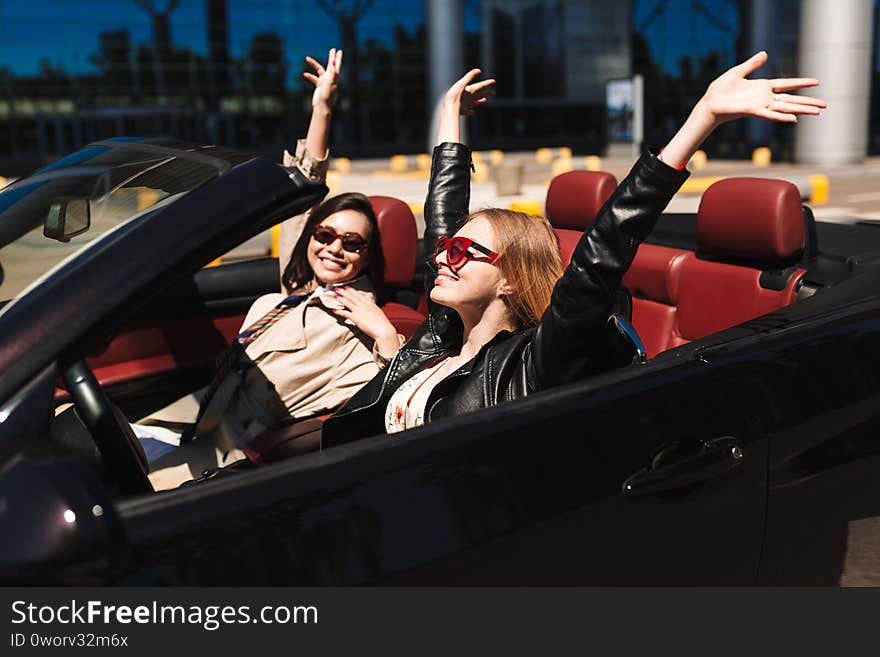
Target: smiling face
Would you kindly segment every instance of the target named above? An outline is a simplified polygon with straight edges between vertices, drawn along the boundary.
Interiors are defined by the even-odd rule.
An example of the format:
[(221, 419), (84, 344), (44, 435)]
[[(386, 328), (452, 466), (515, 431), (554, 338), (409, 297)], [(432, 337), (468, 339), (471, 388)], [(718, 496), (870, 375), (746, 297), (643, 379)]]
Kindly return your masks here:
[[(502, 297), (510, 291), (499, 267), (491, 263), (481, 254), (472, 251), (478, 258), (469, 259), (454, 270), (448, 266), (446, 251), (437, 256), (438, 275), (430, 294), (433, 301), (454, 309), (460, 313), (467, 310), (483, 312), (493, 303), (501, 302)], [(498, 251), (498, 244), (489, 221), (482, 217), (477, 217), (464, 225), (454, 236), (466, 237), (493, 251)]]
[[(357, 253), (343, 250), (342, 240), (338, 238), (327, 244), (323, 244), (312, 236), (309, 241), (307, 251), (308, 262), (313, 271), (318, 283), (333, 284), (345, 282), (357, 277), (369, 263), (369, 249)], [(371, 229), (369, 220), (361, 213), (354, 210), (341, 210), (324, 219), (320, 224), (333, 230), (340, 236), (346, 233), (355, 233), (369, 244)]]

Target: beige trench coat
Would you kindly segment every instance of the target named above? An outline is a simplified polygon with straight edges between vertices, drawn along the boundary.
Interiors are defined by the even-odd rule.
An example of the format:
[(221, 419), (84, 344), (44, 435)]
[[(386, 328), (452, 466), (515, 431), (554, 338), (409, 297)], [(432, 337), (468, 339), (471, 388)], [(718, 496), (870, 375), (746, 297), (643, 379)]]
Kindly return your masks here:
[[(228, 464), (245, 456), (240, 450), (258, 435), (279, 421), (289, 417), (304, 418), (331, 411), (344, 403), (386, 364), (387, 360), (374, 351), (373, 341), (349, 322), (333, 314), (331, 309), (340, 307), (331, 290), (319, 290), (246, 346), (244, 367), (229, 375), (237, 380), (224, 382), (233, 392), (216, 430), (166, 454), (151, 464), (150, 480), (156, 490), (168, 489), (199, 476), (204, 469)], [(182, 432), (186, 426), (195, 422), (205, 387), (140, 420), (138, 426), (160, 425)], [(285, 151), (285, 166), (296, 165), (313, 180), (320, 180), (326, 171), (326, 161), (310, 157), (300, 140), (295, 160)], [(305, 223), (305, 215), (287, 221), (282, 226), (280, 269), (284, 270), (295, 242)], [(263, 295), (252, 304), (242, 325), (242, 330), (254, 323), (286, 297), (284, 293)], [(372, 292), (369, 278), (362, 277), (347, 284), (364, 292)]]

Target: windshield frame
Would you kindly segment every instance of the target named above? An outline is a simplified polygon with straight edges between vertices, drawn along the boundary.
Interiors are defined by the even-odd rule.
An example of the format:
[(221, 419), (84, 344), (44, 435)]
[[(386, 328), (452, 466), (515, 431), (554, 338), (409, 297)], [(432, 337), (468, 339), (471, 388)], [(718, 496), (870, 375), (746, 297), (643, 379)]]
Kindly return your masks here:
[(172, 285), (236, 245), (279, 222), (308, 210), (326, 194), (328, 188), (265, 158), (228, 151), (233, 161), (227, 172), (170, 203), (117, 227), (65, 262), (28, 291), (0, 309), (0, 372), (0, 403), (55, 358), (82, 358), (108, 335), (113, 334), (131, 314)]
[[(5, 284), (0, 294), (4, 305), (17, 299), (73, 256), (89, 248), (93, 242), (122, 225), (149, 216), (151, 209), (187, 194), (224, 175), (233, 165), (231, 161), (201, 153), (132, 140), (124, 141), (106, 140), (94, 143), (9, 185), (0, 192), (0, 249), (10, 249), (4, 253), (11, 260), (4, 262)], [(50, 235), (46, 214), (79, 199), (86, 199), (85, 229), (73, 233), (61, 223), (62, 235), (54, 225)]]

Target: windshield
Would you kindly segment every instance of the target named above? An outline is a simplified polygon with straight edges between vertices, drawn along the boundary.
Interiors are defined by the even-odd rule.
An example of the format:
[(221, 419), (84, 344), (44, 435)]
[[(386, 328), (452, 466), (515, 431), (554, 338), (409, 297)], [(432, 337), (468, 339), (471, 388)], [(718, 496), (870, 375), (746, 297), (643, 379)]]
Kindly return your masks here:
[(30, 285), (62, 261), (84, 249), (110, 231), (210, 181), (221, 173), (221, 163), (214, 164), (207, 158), (195, 158), (126, 143), (124, 147), (92, 146), (71, 155), (0, 191), (0, 302), (16, 298)]

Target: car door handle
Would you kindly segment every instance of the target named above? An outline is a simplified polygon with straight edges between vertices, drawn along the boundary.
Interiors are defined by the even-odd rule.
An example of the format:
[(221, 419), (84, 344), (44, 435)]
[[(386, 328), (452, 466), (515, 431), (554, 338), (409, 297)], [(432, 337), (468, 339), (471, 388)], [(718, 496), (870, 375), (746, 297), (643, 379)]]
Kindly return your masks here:
[(723, 474), (742, 465), (744, 454), (738, 439), (730, 436), (725, 436), (704, 443), (699, 451), (692, 455), (655, 468), (646, 468), (636, 473), (623, 483), (623, 493), (629, 497), (635, 497), (669, 491), (698, 483)]

